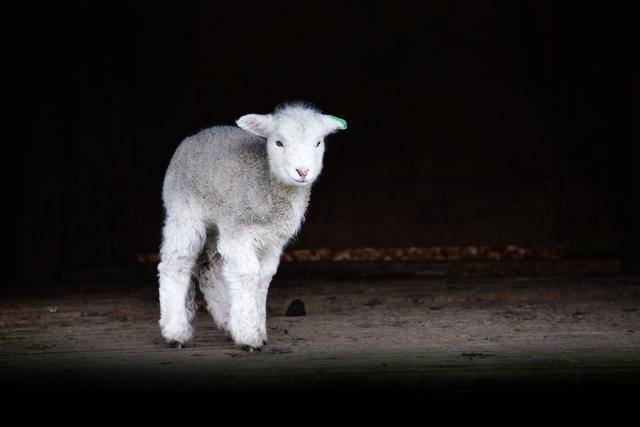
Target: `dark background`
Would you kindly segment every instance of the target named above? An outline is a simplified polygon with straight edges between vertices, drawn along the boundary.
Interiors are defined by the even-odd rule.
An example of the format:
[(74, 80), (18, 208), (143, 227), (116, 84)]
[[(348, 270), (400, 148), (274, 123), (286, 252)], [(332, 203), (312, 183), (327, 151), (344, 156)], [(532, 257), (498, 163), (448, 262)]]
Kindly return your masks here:
[(7, 81), (11, 103), (8, 157), (4, 158), (8, 187), (9, 241), (6, 245), (10, 283), (44, 283), (60, 282), (68, 271), (126, 269), (135, 264), (137, 254), (158, 252), (162, 214), (160, 194), (163, 174), (174, 149), (183, 138), (213, 124), (230, 124), (245, 113), (268, 113), (281, 101), (302, 99), (314, 103), (325, 112), (348, 119), (350, 129), (329, 140), (324, 174), (316, 186), (306, 224), (295, 244), (297, 248), (388, 247), (479, 244), (564, 245), (566, 257), (622, 257), (628, 271), (637, 271), (639, 258), (638, 161), (638, 103), (640, 88), (636, 33), (637, 7), (625, 2), (564, 3), (549, 1), (475, 2), (431, 1), (426, 5), (379, 1), (323, 3), (224, 2), (180, 3), (27, 4), (6, 9), (11, 75)]

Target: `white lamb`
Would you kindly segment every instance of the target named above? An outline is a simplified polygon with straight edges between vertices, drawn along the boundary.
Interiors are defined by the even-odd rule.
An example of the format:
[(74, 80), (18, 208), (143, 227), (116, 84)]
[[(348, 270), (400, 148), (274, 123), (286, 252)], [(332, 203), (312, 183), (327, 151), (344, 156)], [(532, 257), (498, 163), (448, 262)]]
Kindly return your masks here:
[(261, 348), (267, 341), (266, 318), (266, 300), (269, 284), (278, 267), (283, 248), (301, 227), (310, 196), (311, 186), (323, 169), (324, 137), (347, 126), (344, 120), (323, 114), (303, 103), (280, 106), (274, 113), (265, 115), (250, 114), (242, 117), (236, 122), (239, 128), (226, 126), (212, 127), (184, 140), (177, 149), (166, 172), (163, 189), (163, 198), (166, 216), (160, 253), (159, 275), (160, 323), (162, 335), (172, 346), (181, 347), (192, 341), (195, 308), (192, 276), (196, 277), (217, 326), (229, 332), (235, 342), (250, 351)]

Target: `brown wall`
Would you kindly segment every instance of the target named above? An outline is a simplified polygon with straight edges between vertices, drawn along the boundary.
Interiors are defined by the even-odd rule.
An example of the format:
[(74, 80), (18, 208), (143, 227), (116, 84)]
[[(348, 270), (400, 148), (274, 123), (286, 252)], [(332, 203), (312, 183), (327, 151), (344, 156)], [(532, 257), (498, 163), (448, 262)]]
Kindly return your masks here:
[(637, 62), (630, 56), (632, 17), (622, 2), (574, 9), (551, 2), (510, 2), (506, 4), (437, 1), (413, 11), (386, 1), (322, 3), (314, 7), (239, 5), (205, 2), (188, 6), (144, 5), (138, 2), (116, 6), (26, 6), (15, 11), (16, 56), (15, 123), (8, 171), (12, 201), (12, 279), (53, 280), (66, 270), (120, 266), (132, 263), (137, 253), (157, 252), (162, 217), (160, 194), (162, 175), (173, 150), (182, 138), (208, 125), (232, 123), (240, 114), (269, 111), (282, 100), (305, 99), (349, 121), (349, 130), (330, 140), (324, 175), (315, 189), (307, 222), (295, 245), (303, 248), (456, 244), (564, 244), (570, 256), (622, 255), (636, 250), (627, 237), (637, 232), (636, 203), (631, 182), (638, 176), (631, 161), (638, 130), (631, 117), (637, 106), (631, 91), (638, 93)]

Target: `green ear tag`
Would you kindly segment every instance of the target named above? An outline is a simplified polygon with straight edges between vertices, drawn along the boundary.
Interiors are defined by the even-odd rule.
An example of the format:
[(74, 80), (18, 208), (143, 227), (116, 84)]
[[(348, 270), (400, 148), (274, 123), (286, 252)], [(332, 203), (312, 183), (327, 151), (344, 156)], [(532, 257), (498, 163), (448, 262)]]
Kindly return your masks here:
[(345, 120), (335, 116), (329, 115), (329, 117), (338, 122), (341, 124), (340, 130), (344, 130), (347, 129), (347, 123)]

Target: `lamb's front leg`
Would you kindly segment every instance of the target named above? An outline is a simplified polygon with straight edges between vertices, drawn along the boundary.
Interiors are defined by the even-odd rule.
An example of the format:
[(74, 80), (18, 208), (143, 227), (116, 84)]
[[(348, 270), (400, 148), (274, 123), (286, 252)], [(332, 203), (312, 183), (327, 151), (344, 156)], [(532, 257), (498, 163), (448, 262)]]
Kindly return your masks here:
[(220, 240), (219, 245), (219, 250), (223, 260), (221, 273), (229, 300), (229, 308), (228, 329), (233, 340), (239, 345), (248, 350), (260, 349), (263, 344), (260, 315), (256, 305), (256, 297), (258, 290), (260, 274), (260, 264), (256, 253), (251, 244), (251, 239), (236, 238), (232, 241)]
[(265, 252), (261, 260), (260, 278), (259, 280), (258, 291), (256, 295), (256, 302), (261, 323), (260, 326), (260, 330), (263, 342), (266, 344), (268, 339), (267, 334), (267, 318), (266, 314), (267, 298), (269, 286), (273, 277), (276, 273), (278, 268), (282, 251), (282, 247), (274, 247)]

